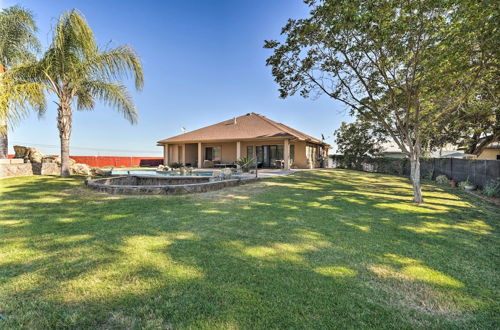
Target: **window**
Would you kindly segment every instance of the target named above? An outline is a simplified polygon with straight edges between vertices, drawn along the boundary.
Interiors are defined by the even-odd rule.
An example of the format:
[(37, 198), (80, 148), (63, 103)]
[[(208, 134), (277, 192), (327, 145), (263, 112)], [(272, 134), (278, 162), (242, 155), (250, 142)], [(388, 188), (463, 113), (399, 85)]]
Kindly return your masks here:
[(213, 148), (213, 160), (216, 161), (221, 161), (221, 147), (219, 146), (217, 146)]
[(496, 158), (498, 160), (500, 160), (500, 155), (497, 155)]
[(220, 161), (221, 159), (221, 148), (220, 146), (216, 146), (214, 147), (206, 147), (205, 150), (205, 160), (214, 161)]
[(279, 160), (284, 160), (284, 146), (282, 145), (277, 145), (276, 148), (277, 150), (276, 155), (276, 159)]
[(295, 155), (294, 149), (294, 145), (290, 145), (290, 155), (289, 153), (290, 161), (293, 162), (294, 160), (294, 153)]
[(253, 146), (247, 146), (247, 157), (250, 158), (254, 158), (253, 151)]
[(205, 150), (205, 160), (209, 160), (212, 161), (213, 159), (213, 148), (211, 147), (206, 147)]
[(320, 149), (315, 145), (307, 145), (306, 148), (306, 152), (307, 158), (311, 161), (315, 161), (320, 158)]

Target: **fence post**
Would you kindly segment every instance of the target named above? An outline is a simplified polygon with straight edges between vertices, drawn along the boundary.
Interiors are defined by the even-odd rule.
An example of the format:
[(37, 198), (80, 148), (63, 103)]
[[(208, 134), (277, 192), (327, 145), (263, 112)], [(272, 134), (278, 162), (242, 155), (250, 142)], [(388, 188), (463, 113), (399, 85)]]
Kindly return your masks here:
[[(487, 175), (487, 164), (486, 160), (483, 160), (484, 164), (483, 169), (484, 167), (484, 176), (483, 176), (486, 181)], [(487, 183), (485, 182), (483, 186), (484, 189), (484, 185)]]
[(448, 158), (450, 159), (450, 179), (453, 179), (454, 178), (453, 171), (453, 159), (452, 157)]

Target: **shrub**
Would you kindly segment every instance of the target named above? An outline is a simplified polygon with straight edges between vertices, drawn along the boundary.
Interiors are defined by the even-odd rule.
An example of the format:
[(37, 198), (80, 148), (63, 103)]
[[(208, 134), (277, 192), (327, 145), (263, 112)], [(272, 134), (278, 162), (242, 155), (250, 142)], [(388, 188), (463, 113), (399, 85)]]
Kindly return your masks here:
[(440, 175), (436, 177), (436, 182), (439, 184), (448, 185), (450, 184), (450, 180), (444, 175)]
[(177, 168), (175, 169), (183, 167), (183, 164), (180, 162), (172, 162), (174, 163), (170, 163), (169, 166), (169, 167), (173, 168)]
[(244, 158), (241, 158), (235, 162), (242, 168), (242, 170), (246, 172), (249, 171), (250, 168), (254, 168), (255, 166), (255, 161), (253, 158), (248, 157)]
[(427, 179), (432, 180), (433, 178), (434, 173), (434, 169), (429, 169), (427, 172), (426, 176), (424, 177)]
[(465, 189), (465, 186), (469, 186), (474, 184), (469, 180), (469, 178), (468, 176), (466, 180), (459, 183), (458, 185), (461, 189)]
[(483, 194), (489, 197), (500, 197), (500, 178), (495, 178), (497, 179), (492, 179), (487, 182), (482, 191), (482, 195)]

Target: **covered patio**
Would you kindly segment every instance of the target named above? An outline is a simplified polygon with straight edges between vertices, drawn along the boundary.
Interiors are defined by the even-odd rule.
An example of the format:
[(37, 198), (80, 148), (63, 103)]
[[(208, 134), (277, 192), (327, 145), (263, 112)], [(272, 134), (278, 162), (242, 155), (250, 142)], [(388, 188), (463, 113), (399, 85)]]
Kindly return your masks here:
[[(199, 168), (234, 167), (236, 161), (242, 158), (248, 158), (255, 159), (259, 168), (281, 168), (289, 171), (293, 160), (294, 146), (291, 147), (289, 139), (279, 139), (280, 140), (246, 141), (218, 141), (208, 142), (165, 144), (163, 146), (164, 164), (167, 165), (176, 162), (190, 166)], [(292, 148), (292, 158), (290, 153)]]

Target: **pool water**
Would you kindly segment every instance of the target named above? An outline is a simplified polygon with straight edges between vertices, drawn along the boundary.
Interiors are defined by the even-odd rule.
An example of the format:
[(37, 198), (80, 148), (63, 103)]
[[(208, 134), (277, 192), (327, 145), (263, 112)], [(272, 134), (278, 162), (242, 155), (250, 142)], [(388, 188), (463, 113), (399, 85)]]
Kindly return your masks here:
[(187, 173), (182, 175), (178, 172), (157, 171), (153, 170), (113, 170), (111, 174), (114, 175), (137, 175), (160, 176), (212, 176), (214, 172), (208, 171), (195, 171), (191, 173)]

